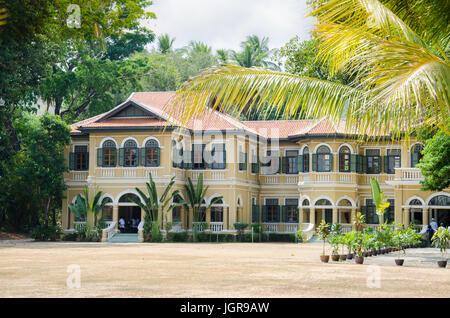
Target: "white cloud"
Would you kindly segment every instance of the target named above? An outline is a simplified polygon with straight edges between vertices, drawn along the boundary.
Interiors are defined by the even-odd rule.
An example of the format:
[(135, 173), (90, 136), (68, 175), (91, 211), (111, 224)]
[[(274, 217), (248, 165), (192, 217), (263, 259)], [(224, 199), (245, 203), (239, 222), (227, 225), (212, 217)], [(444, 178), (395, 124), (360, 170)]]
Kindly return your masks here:
[(296, 35), (303, 39), (307, 39), (313, 23), (311, 18), (306, 18), (307, 10), (306, 0), (179, 0), (155, 0), (149, 10), (156, 13), (157, 19), (146, 23), (157, 35), (166, 33), (175, 38), (174, 47), (181, 47), (187, 45), (191, 40), (204, 42), (213, 47), (214, 50), (222, 48), (238, 50), (241, 41), (245, 40), (247, 35), (255, 34), (261, 37), (266, 36), (270, 38), (269, 45), (272, 48), (280, 47)]

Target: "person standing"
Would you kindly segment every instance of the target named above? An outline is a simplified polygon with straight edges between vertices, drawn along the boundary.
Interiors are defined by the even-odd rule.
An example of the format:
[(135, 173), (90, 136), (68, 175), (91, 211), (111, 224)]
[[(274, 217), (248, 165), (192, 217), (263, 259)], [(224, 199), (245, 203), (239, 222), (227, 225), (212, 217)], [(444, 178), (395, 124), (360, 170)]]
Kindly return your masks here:
[(434, 232), (436, 229), (437, 231), (438, 225), (436, 221), (435, 218), (432, 218), (432, 220), (430, 224), (430, 225)]
[(119, 220), (119, 229), (122, 234), (125, 230), (125, 220), (121, 217)]

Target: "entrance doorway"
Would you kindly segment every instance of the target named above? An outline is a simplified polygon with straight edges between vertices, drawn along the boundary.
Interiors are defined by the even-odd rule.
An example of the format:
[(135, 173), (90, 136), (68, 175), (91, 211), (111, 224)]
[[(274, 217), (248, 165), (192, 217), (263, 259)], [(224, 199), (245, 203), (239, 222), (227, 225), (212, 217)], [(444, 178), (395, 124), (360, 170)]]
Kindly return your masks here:
[[(119, 221), (119, 228), (122, 234), (123, 233), (137, 233), (138, 231), (138, 226), (141, 220), (141, 208), (137, 206), (120, 206), (119, 209), (118, 213)], [(123, 228), (122, 226), (121, 228), (121, 219), (123, 219), (125, 223)]]
[(435, 216), (438, 226), (442, 226), (446, 227), (446, 228), (450, 226), (450, 209), (433, 209), (432, 214), (434, 216)]

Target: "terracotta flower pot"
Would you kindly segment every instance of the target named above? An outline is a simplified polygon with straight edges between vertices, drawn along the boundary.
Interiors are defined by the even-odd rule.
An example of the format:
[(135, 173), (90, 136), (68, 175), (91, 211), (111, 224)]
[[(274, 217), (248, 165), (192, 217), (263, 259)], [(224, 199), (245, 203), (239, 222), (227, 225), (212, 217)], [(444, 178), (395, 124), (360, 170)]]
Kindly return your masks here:
[(328, 263), (329, 261), (329, 255), (321, 255), (320, 258), (321, 261), (325, 263)]
[(442, 260), (437, 262), (439, 267), (441, 268), (445, 268), (447, 264), (447, 260)]
[(353, 258), (353, 254), (352, 253), (348, 253), (347, 255), (347, 259), (350, 260)]
[(345, 261), (347, 259), (347, 255), (346, 254), (342, 254), (341, 256), (340, 254), (340, 261)]
[(355, 256), (355, 263), (359, 264), (363, 264), (364, 260), (364, 257)]
[(395, 262), (397, 266), (402, 266), (404, 262), (404, 259), (395, 259)]
[(333, 254), (332, 256), (331, 254), (332, 261), (339, 261), (340, 256), (337, 254)]

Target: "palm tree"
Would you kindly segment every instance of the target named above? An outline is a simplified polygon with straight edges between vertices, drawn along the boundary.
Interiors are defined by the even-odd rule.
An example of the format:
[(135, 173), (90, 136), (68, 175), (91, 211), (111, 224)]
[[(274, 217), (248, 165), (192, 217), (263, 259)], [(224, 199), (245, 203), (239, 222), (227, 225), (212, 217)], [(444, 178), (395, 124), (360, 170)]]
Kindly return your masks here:
[(175, 39), (176, 38), (169, 38), (171, 37), (167, 34), (163, 34), (158, 37), (158, 49), (162, 54), (166, 54), (170, 52), (172, 49), (173, 43)]
[(187, 50), (190, 54), (195, 53), (204, 53), (210, 55), (213, 49), (206, 44), (200, 41), (190, 41), (188, 46), (187, 49)]
[[(193, 212), (193, 238), (196, 243), (197, 239), (197, 224), (200, 220), (200, 215), (203, 203), (205, 199), (206, 194), (209, 187), (208, 186), (204, 187), (203, 178), (203, 174), (201, 173), (198, 178), (196, 186), (195, 187), (190, 177), (188, 179), (188, 183), (183, 186), (185, 190), (187, 195), (187, 202), (183, 200), (182, 204), (183, 204), (187, 212), (191, 208)], [(214, 198), (206, 208), (207, 209), (217, 202), (222, 200), (222, 195)]]
[(230, 52), (228, 50), (222, 49), (218, 49), (220, 50), (216, 50), (217, 58), (220, 64), (222, 65), (229, 64), (229, 58)]
[(151, 174), (149, 174), (149, 182), (146, 183), (147, 195), (137, 187), (135, 188), (139, 195), (141, 200), (131, 197), (129, 199), (140, 207), (145, 213), (145, 229), (146, 235), (151, 230), (152, 241), (161, 241), (162, 237), (160, 231), (160, 227), (158, 219), (159, 217), (159, 211), (161, 211), (163, 215), (169, 205), (168, 211), (174, 206), (169, 204), (173, 201), (173, 198), (179, 196), (179, 190), (177, 190), (170, 192), (175, 182), (175, 176), (171, 178), (171, 179), (160, 197), (158, 197), (157, 188)]
[(73, 214), (77, 217), (87, 216), (90, 213), (92, 213), (94, 217), (94, 226), (97, 226), (97, 221), (99, 212), (101, 211), (106, 204), (110, 202), (110, 200), (107, 196), (100, 201), (102, 195), (102, 191), (98, 191), (94, 190), (94, 196), (93, 200), (89, 203), (89, 191), (88, 187), (83, 187), (83, 196), (79, 193), (76, 198), (75, 204), (70, 203), (69, 208)]
[(235, 63), (240, 66), (248, 68), (253, 67), (262, 67), (271, 69), (276, 70), (280, 70), (278, 66), (274, 62), (269, 61), (269, 57), (271, 53), (271, 51), (268, 46), (269, 39), (266, 36), (261, 39), (256, 35), (251, 35), (247, 37), (246, 41), (241, 42), (241, 51), (239, 52), (231, 51), (232, 57)]
[(388, 135), (391, 131), (396, 138), (403, 132), (408, 136), (422, 126), (435, 125), (450, 135), (448, 127), (450, 115), (450, 66), (449, 61), (450, 43), (448, 19), (450, 5), (449, 1), (419, 0), (413, 3), (401, 0), (314, 0), (312, 13), (317, 21), (314, 32), (320, 40), (319, 59), (326, 62), (332, 74), (343, 72), (354, 75), (355, 80), (349, 86), (324, 80), (267, 70), (234, 66), (221, 66), (212, 68), (184, 84), (178, 92), (176, 101), (182, 105), (184, 110), (183, 120), (188, 121), (192, 115), (205, 107), (204, 101), (215, 99), (214, 108), (220, 104), (224, 110), (244, 110), (250, 100), (252, 108), (257, 112), (265, 105), (269, 105), (265, 112), (280, 111), (286, 119), (294, 114), (303, 114), (310, 118), (328, 116), (334, 120), (345, 119), (347, 128), (362, 135), (367, 134)]

